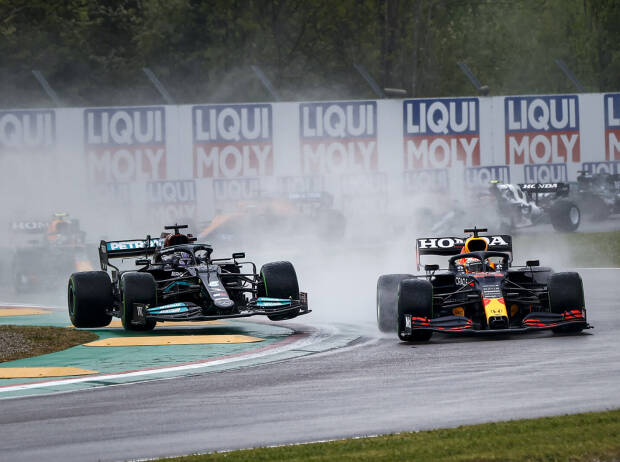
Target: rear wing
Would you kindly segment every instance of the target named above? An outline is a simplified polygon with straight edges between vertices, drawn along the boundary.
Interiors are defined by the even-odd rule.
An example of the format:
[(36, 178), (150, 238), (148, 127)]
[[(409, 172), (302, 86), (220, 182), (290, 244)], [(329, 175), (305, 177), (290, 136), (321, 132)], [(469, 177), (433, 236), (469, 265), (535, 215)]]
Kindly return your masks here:
[(50, 223), (46, 221), (33, 221), (14, 221), (10, 223), (9, 228), (9, 232), (16, 234), (46, 234)]
[(106, 270), (110, 259), (128, 257), (138, 257), (143, 256), (146, 258), (154, 254), (157, 250), (163, 246), (164, 238), (151, 238), (148, 235), (147, 239), (139, 240), (107, 241), (101, 240), (99, 248), (99, 256), (102, 270)]
[(568, 195), (569, 191), (569, 185), (566, 183), (523, 183), (518, 185), (524, 193), (532, 195), (536, 195), (543, 193), (554, 193), (559, 196), (563, 196)]
[[(416, 239), (416, 261), (418, 272), (420, 269), (420, 257), (423, 255), (430, 255), (451, 256), (459, 254), (463, 248), (467, 238), (451, 237), (440, 237), (436, 238), (424, 238)], [(512, 253), (512, 237), (509, 235), (490, 235), (486, 236), (477, 236), (488, 240), (488, 251), (502, 251)]]

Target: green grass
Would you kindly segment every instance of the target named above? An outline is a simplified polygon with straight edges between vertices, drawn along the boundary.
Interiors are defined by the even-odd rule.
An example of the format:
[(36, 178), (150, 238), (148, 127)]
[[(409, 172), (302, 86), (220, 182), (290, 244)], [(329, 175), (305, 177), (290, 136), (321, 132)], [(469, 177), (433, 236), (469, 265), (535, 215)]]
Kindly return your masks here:
[(96, 340), (98, 336), (92, 332), (58, 327), (42, 326), (28, 326), (2, 325), (0, 328), (0, 363), (60, 351), (81, 344)]
[(620, 231), (613, 232), (581, 233), (523, 233), (515, 236), (513, 247), (517, 260), (521, 255), (523, 260), (527, 258), (540, 258), (542, 265), (548, 265), (554, 261), (568, 266), (581, 267), (605, 267), (609, 266), (620, 267)]
[(574, 233), (566, 235), (566, 239), (572, 247), (571, 251), (573, 259), (580, 261), (586, 261), (590, 263), (582, 266), (596, 266), (601, 264), (596, 261), (615, 266), (620, 266), (620, 230), (615, 232), (597, 233)]
[(164, 460), (168, 461), (197, 462), (223, 461), (230, 462), (292, 461), (307, 462), (330, 461), (372, 462), (387, 461), (561, 461), (620, 461), (620, 410), (614, 411), (495, 423), (438, 430), (345, 440), (325, 443), (317, 443), (190, 456)]

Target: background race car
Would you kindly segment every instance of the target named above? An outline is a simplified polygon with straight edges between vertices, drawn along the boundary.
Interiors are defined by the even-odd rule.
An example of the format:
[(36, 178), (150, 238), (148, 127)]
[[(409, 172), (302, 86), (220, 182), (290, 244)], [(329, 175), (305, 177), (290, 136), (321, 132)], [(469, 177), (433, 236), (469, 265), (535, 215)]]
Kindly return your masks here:
[[(149, 236), (144, 240), (102, 241), (99, 248), (101, 271), (78, 272), (71, 275), (68, 285), (68, 307), (71, 320), (75, 327), (102, 327), (108, 325), (114, 316), (120, 317), (125, 330), (144, 331), (153, 329), (158, 321), (197, 321), (265, 315), (272, 321), (291, 319), (309, 312), (306, 293), (300, 292), (295, 270), (291, 262), (281, 261), (264, 264), (259, 273), (254, 262), (244, 261), (245, 253), (235, 253), (229, 258), (212, 258), (213, 249), (210, 245), (197, 243), (192, 236), (179, 233), (188, 225), (173, 225), (165, 228), (174, 233), (163, 233), (160, 238), (153, 239)], [(120, 258), (128, 259), (140, 268), (136, 270), (122, 271), (110, 261)]]
[(583, 287), (580, 275), (575, 272), (554, 273), (551, 268), (539, 266), (539, 260), (528, 261), (524, 267), (512, 266), (512, 240), (510, 235), (479, 235), (487, 229), (465, 229), (473, 235), (467, 238), (445, 237), (417, 239), (417, 266), (420, 271), (420, 257), (426, 255), (448, 256), (448, 267), (441, 270), (437, 264), (424, 265), (425, 273), (417, 276), (409, 274), (388, 274), (380, 276), (377, 283), (377, 318), (379, 329), (384, 332), (396, 332), (402, 341), (428, 341), (434, 332), (450, 333), (491, 334), (521, 333), (533, 330), (550, 329), (554, 332), (577, 333), (590, 327), (587, 323)]
[(54, 214), (52, 220), (40, 220), (16, 221), (11, 223), (9, 229), (10, 241), (14, 247), (7, 250), (5, 261), (10, 263), (3, 270), (3, 281), (13, 286), (14, 290), (19, 293), (44, 290), (59, 287), (69, 274), (75, 271), (83, 271), (92, 269), (91, 260), (85, 244), (85, 233), (81, 230), (79, 221), (68, 217), (65, 213)]
[(269, 243), (277, 241), (282, 243), (302, 235), (328, 241), (339, 241), (344, 237), (346, 229), (346, 219), (341, 212), (333, 208), (333, 198), (329, 193), (293, 193), (284, 198), (265, 198), (248, 201), (239, 202), (233, 211), (217, 215), (199, 234), (200, 240), (220, 246), (226, 246), (231, 244), (249, 246), (253, 248), (261, 247), (265, 242)]

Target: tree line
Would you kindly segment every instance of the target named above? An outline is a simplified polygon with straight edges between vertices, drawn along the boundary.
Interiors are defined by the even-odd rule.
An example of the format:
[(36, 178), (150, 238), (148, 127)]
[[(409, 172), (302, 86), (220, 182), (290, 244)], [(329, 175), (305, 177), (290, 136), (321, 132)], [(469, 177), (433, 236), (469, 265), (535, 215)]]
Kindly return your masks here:
[(250, 67), (259, 66), (283, 100), (376, 98), (375, 93), (353, 65), (361, 65), (382, 87), (404, 89), (409, 97), (453, 96), (474, 95), (479, 93), (456, 63), (465, 63), (492, 95), (573, 92), (578, 91), (554, 61), (562, 60), (588, 91), (620, 91), (620, 3), (616, 0), (138, 0), (0, 0), (0, 107), (50, 106), (50, 101), (31, 72), (39, 69), (66, 106), (161, 104), (163, 99), (141, 69), (150, 68), (170, 93), (176, 103), (256, 101), (274, 100)]

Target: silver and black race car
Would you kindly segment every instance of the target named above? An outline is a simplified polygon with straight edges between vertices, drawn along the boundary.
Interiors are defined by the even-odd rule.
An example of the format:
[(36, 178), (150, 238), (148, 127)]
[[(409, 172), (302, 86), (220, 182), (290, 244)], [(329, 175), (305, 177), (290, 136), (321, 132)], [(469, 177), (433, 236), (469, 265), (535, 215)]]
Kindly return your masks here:
[(420, 255), (448, 256), (448, 267), (441, 270), (437, 264), (424, 265), (425, 273), (417, 276), (409, 274), (389, 274), (380, 276), (377, 285), (377, 318), (379, 329), (384, 332), (396, 332), (402, 341), (428, 341), (434, 332), (470, 334), (507, 334), (549, 329), (557, 333), (577, 333), (591, 327), (587, 322), (582, 280), (577, 272), (554, 273), (551, 268), (539, 266), (539, 260), (528, 261), (524, 267), (512, 267), (512, 240), (510, 235), (481, 235), (486, 229), (465, 229), (472, 236), (466, 238), (446, 237), (417, 239), (417, 266), (420, 271)]
[[(300, 292), (295, 270), (291, 262), (281, 261), (264, 264), (258, 273), (254, 262), (243, 261), (245, 253), (234, 253), (230, 258), (213, 259), (211, 245), (196, 243), (192, 236), (179, 233), (186, 225), (165, 226), (172, 233), (162, 233), (162, 237), (153, 239), (149, 235), (145, 240), (101, 241), (99, 249), (101, 271), (78, 272), (71, 275), (68, 285), (68, 307), (71, 321), (75, 327), (91, 328), (107, 326), (114, 317), (120, 317), (125, 330), (144, 331), (153, 329), (158, 321), (197, 321), (265, 315), (271, 320), (285, 320), (309, 313), (306, 293)], [(109, 261), (116, 258), (131, 259), (139, 269), (123, 271)]]

